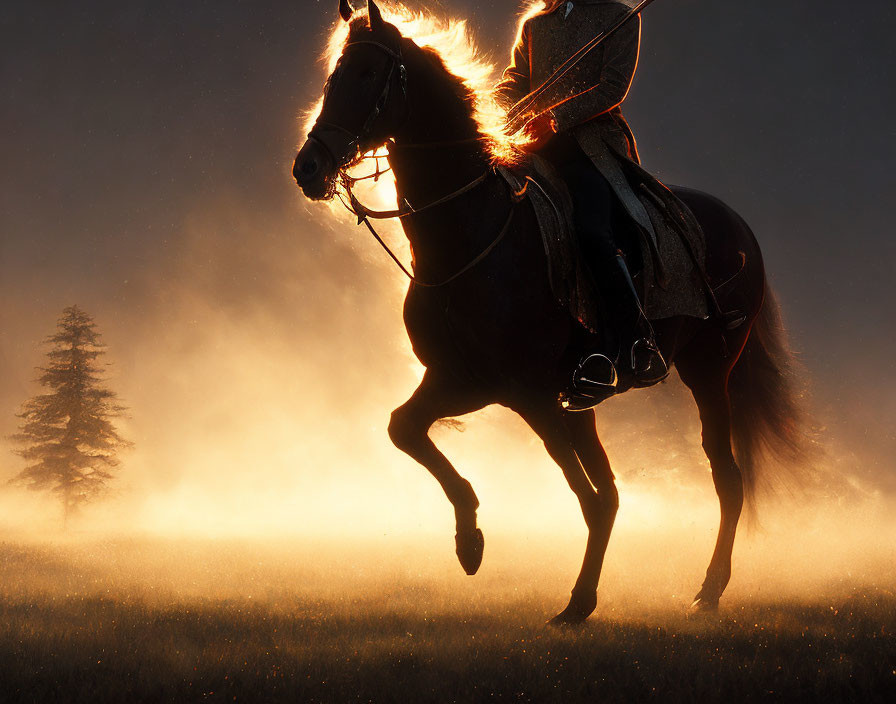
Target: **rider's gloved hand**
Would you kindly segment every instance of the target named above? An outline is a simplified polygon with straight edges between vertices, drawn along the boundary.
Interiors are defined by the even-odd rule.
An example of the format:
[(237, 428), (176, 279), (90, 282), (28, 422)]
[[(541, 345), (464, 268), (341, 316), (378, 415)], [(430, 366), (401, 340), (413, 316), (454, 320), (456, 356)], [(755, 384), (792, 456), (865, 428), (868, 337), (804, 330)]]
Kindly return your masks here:
[(526, 151), (535, 152), (539, 151), (556, 131), (555, 122), (550, 112), (546, 112), (538, 115), (529, 121), (524, 128), (524, 134), (530, 141), (525, 147)]

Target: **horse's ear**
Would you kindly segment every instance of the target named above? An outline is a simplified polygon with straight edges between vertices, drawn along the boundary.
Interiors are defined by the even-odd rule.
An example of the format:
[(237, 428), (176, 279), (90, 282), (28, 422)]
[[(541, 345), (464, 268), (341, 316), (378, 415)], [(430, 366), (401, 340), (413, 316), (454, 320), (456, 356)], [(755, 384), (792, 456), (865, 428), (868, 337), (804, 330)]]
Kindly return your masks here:
[(349, 21), (353, 13), (353, 9), (351, 5), (348, 0), (340, 0), (339, 11), (342, 19), (347, 22)]
[(368, 0), (367, 4), (370, 28), (372, 30), (376, 30), (380, 28), (385, 24), (381, 13), (374, 0)]

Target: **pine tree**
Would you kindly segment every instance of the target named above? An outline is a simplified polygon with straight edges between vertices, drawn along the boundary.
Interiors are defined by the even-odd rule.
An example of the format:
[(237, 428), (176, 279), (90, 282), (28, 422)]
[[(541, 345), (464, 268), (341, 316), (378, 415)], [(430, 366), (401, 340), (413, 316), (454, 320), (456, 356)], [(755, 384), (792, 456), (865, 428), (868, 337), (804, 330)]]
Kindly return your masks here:
[(22, 421), (20, 432), (11, 438), (23, 447), (17, 452), (30, 464), (11, 481), (25, 484), (31, 489), (52, 491), (61, 499), (65, 523), (85, 503), (103, 493), (119, 464), (118, 451), (130, 445), (118, 433), (111, 420), (125, 410), (116, 400), (116, 394), (104, 387), (96, 361), (105, 351), (93, 319), (77, 306), (66, 307), (57, 324), (57, 331), (44, 342), (53, 346), (48, 353), (48, 366), (37, 368), (41, 375), (38, 380), (50, 392), (38, 395), (25, 403), (17, 415)]

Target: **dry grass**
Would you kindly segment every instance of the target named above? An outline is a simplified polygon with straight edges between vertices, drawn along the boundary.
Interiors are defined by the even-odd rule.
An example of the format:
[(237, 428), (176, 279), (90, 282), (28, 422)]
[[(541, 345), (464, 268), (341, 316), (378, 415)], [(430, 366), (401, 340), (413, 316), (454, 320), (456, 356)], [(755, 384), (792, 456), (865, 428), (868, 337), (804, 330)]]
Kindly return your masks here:
[[(544, 627), (545, 619), (560, 607), (575, 558), (560, 551), (552, 562), (546, 547), (496, 545), (492, 561), (514, 557), (471, 580), (459, 575), (440, 539), (434, 549), (408, 546), (386, 559), (379, 543), (347, 545), (132, 539), (93, 539), (58, 543), (7, 543), (0, 545), (0, 700), (5, 702), (230, 701), (286, 702), (661, 701), (823, 700), (892, 701), (896, 690), (896, 597), (879, 584), (852, 585), (850, 578), (815, 589), (815, 596), (754, 597), (735, 591), (717, 618), (686, 620), (678, 598), (643, 595), (656, 586), (607, 587), (597, 614), (581, 629), (558, 631)], [(535, 573), (552, 565), (562, 568), (556, 576), (536, 579)]]

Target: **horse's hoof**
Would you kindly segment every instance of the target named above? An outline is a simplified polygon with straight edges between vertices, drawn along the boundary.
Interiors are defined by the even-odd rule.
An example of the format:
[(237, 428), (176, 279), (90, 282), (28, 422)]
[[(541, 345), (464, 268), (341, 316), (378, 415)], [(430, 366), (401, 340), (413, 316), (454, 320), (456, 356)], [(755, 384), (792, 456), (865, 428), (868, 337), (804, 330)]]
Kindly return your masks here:
[(690, 606), (687, 612), (688, 616), (712, 615), (718, 613), (718, 601), (713, 601), (706, 598), (698, 596)]
[(549, 621), (548, 625), (559, 627), (577, 626), (583, 624), (596, 608), (596, 594), (591, 594), (579, 600), (574, 595), (569, 604), (564, 610)]
[(583, 626), (587, 618), (578, 613), (570, 613), (568, 609), (564, 609), (564, 611), (558, 614), (548, 621), (547, 625), (557, 628), (573, 628)]
[(469, 532), (457, 533), (455, 537), (456, 545), (456, 553), (460, 563), (467, 575), (475, 575), (479, 568), (482, 562), (484, 549), (484, 537), (482, 531), (478, 528)]

